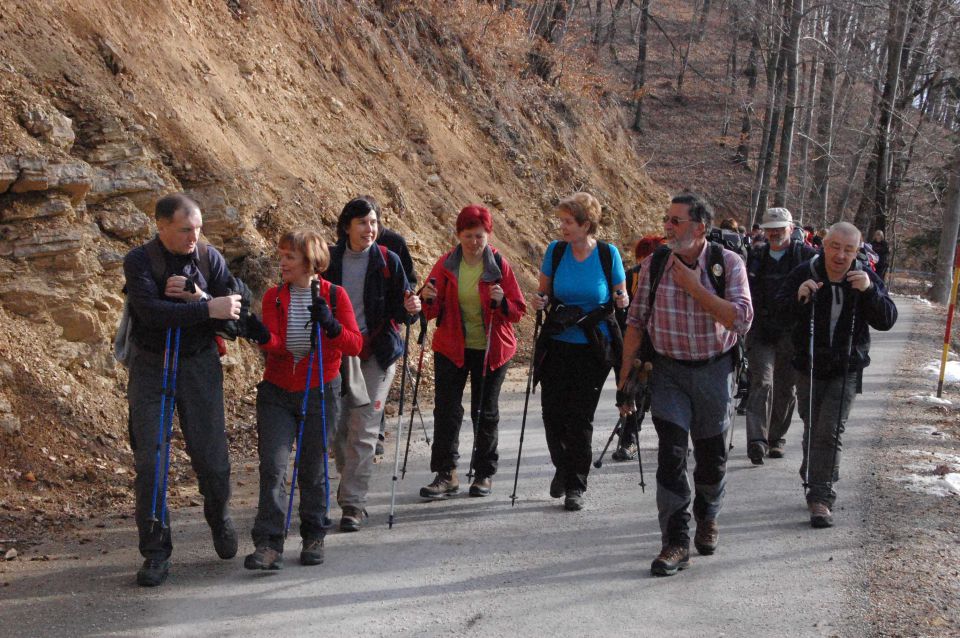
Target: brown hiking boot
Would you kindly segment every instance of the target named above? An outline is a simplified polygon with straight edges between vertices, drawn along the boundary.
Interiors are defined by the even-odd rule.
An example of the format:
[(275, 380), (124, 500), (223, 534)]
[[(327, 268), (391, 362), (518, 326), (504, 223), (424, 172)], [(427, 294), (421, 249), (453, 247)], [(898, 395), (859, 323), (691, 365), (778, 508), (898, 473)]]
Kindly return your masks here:
[(473, 497), (484, 497), (490, 495), (492, 490), (492, 479), (489, 477), (482, 477), (477, 476), (469, 488), (469, 495)]
[(349, 506), (342, 506), (342, 514), (339, 526), (341, 532), (355, 532), (360, 530), (364, 520), (368, 517), (366, 510), (357, 507)]
[(283, 568), (283, 562), (282, 553), (266, 545), (259, 545), (254, 552), (246, 557), (244, 563), (245, 568), (251, 570), (279, 570)]
[(689, 566), (689, 548), (677, 545), (668, 545), (662, 548), (660, 553), (651, 565), (651, 571), (654, 576), (668, 576), (676, 574), (677, 571), (685, 569)]
[(420, 489), (420, 496), (427, 499), (436, 500), (445, 498), (450, 495), (455, 494), (459, 492), (459, 482), (455, 469), (448, 472), (438, 472), (434, 480), (427, 486)]
[(698, 520), (696, 532), (694, 539), (694, 544), (699, 554), (706, 556), (714, 554), (718, 545), (719, 529), (715, 518), (707, 520)]
[(827, 528), (833, 526), (833, 520), (831, 510), (826, 504), (818, 502), (810, 502), (808, 505), (810, 513), (810, 520), (812, 528)]

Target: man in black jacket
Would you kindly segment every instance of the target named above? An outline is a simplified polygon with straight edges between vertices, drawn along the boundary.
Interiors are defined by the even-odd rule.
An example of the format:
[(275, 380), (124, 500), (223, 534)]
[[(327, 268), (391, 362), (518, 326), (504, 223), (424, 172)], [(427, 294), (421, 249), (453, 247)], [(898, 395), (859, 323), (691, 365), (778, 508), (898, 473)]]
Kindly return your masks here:
[[(169, 350), (169, 363), (172, 367), (175, 341), (167, 336), (179, 329), (179, 351), (174, 402), (189, 457), (197, 474), (200, 491), (204, 498), (204, 515), (212, 531), (215, 550), (220, 558), (229, 559), (237, 553), (237, 536), (228, 511), (230, 473), (223, 401), (223, 376), (215, 340), (215, 320), (236, 320), (240, 314), (240, 295), (228, 293), (233, 279), (222, 255), (211, 246), (199, 243), (202, 218), (198, 205), (183, 194), (172, 194), (158, 200), (155, 211), (158, 234), (153, 240), (128, 252), (124, 260), (124, 272), (133, 325), (128, 384), (129, 432), (135, 463), (136, 520), (139, 532), (139, 549), (145, 560), (136, 577), (139, 586), (160, 586), (168, 574), (172, 549), (169, 521), (164, 519), (162, 489), (154, 483), (163, 478), (156, 465), (165, 463), (158, 450), (161, 398), (164, 386), (165, 351)], [(167, 405), (170, 415), (175, 406)]]
[[(804, 482), (812, 527), (832, 527), (832, 509), (836, 499), (833, 485), (839, 478), (841, 437), (861, 380), (862, 370), (869, 365), (869, 328), (886, 331), (892, 328), (897, 318), (897, 310), (879, 277), (866, 265), (856, 260), (861, 238), (859, 230), (850, 223), (840, 222), (832, 226), (824, 239), (824, 253), (800, 265), (792, 271), (777, 294), (777, 301), (784, 319), (795, 318), (793, 337), (795, 368), (799, 371), (797, 383), (800, 415), (804, 422), (803, 459), (800, 470)], [(813, 321), (813, 335), (811, 344), (811, 317)], [(812, 348), (813, 354), (812, 366), (809, 354)]]
[(792, 364), (793, 351), (789, 325), (779, 321), (775, 296), (786, 277), (794, 268), (814, 255), (815, 251), (798, 239), (791, 239), (794, 226), (789, 209), (777, 207), (768, 209), (764, 215), (761, 225), (766, 241), (753, 246), (746, 261), (754, 312), (754, 321), (747, 337), (747, 352), (750, 374), (750, 387), (746, 414), (747, 454), (754, 465), (762, 465), (764, 457), (780, 458), (784, 455), (785, 437), (796, 405), (795, 374)]

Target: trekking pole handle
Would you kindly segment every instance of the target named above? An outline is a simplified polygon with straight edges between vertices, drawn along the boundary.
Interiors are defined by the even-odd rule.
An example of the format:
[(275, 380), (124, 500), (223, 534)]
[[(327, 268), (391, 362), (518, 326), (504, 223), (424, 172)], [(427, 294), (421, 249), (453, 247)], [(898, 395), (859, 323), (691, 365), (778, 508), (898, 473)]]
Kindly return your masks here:
[(320, 293), (320, 281), (317, 279), (313, 279), (311, 282), (311, 298), (314, 303), (319, 299)]

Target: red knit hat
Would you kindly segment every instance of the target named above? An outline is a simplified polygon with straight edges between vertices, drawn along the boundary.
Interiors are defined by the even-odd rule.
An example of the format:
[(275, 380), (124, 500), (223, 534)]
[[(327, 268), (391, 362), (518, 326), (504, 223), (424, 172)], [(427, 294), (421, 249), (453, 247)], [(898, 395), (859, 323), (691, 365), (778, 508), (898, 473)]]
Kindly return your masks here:
[(487, 208), (477, 204), (472, 204), (463, 208), (460, 212), (456, 220), (456, 231), (458, 234), (464, 230), (480, 226), (488, 233), (492, 233), (493, 226), (493, 222), (491, 214)]

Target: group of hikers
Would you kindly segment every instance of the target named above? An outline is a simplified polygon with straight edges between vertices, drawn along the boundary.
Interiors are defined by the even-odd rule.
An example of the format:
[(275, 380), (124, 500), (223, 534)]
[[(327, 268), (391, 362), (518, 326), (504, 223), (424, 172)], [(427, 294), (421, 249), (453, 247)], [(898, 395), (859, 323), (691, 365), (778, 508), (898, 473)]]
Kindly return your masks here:
[[(129, 433), (135, 461), (136, 520), (143, 563), (136, 576), (140, 586), (160, 586), (168, 576), (172, 546), (167, 496), (170, 440), (175, 410), (203, 499), (203, 509), (218, 557), (229, 560), (238, 552), (238, 535), (229, 513), (230, 467), (225, 429), (219, 334), (241, 336), (259, 345), (266, 362), (256, 401), (259, 467), (259, 498), (246, 569), (281, 569), (295, 492), (299, 487), (300, 563), (322, 564), (331, 500), (328, 462), (332, 455), (340, 479), (334, 497), (341, 510), (339, 530), (352, 533), (365, 526), (368, 491), (382, 434), (384, 405), (398, 367), (405, 373), (410, 323), (432, 319), (435, 387), (430, 468), (435, 478), (418, 493), (426, 500), (444, 499), (460, 491), (460, 435), (465, 385), (470, 378), (470, 417), (473, 427), (469, 496), (490, 496), (498, 466), (499, 394), (517, 344), (516, 325), (531, 306), (536, 312), (535, 344), (526, 391), (539, 384), (544, 433), (555, 472), (548, 491), (568, 512), (583, 509), (592, 457), (593, 420), (606, 377), (615, 370), (620, 418), (616, 461), (637, 458), (639, 424), (648, 409), (658, 437), (656, 484), (662, 547), (650, 568), (654, 575), (670, 575), (689, 566), (691, 490), (687, 476), (688, 449), (692, 440), (694, 545), (702, 556), (716, 552), (737, 380), (749, 360), (749, 397), (746, 403), (748, 456), (756, 466), (785, 455), (785, 436), (796, 405), (804, 425), (800, 471), (813, 527), (831, 526), (843, 429), (869, 359), (869, 329), (890, 330), (898, 315), (881, 278), (863, 257), (860, 230), (844, 221), (829, 228), (818, 251), (794, 230), (789, 210), (771, 207), (759, 225), (764, 236), (741, 255), (715, 231), (713, 208), (697, 193), (681, 193), (671, 199), (660, 236), (647, 236), (635, 244), (636, 265), (626, 271), (617, 247), (596, 239), (602, 208), (595, 196), (579, 191), (555, 205), (561, 238), (548, 244), (539, 271), (538, 290), (525, 298), (509, 261), (491, 245), (494, 218), (483, 205), (466, 205), (456, 218), (457, 244), (437, 259), (420, 289), (404, 238), (382, 226), (378, 202), (366, 195), (347, 202), (338, 218), (334, 245), (313, 229), (288, 230), (277, 241), (280, 283), (264, 292), (260, 317), (250, 312), (250, 290), (231, 274), (221, 253), (200, 240), (202, 217), (199, 205), (182, 193), (165, 196), (156, 203), (157, 236), (129, 252), (124, 261), (128, 322), (123, 359), (128, 368)], [(288, 494), (286, 478), (291, 452), (296, 454)]]

